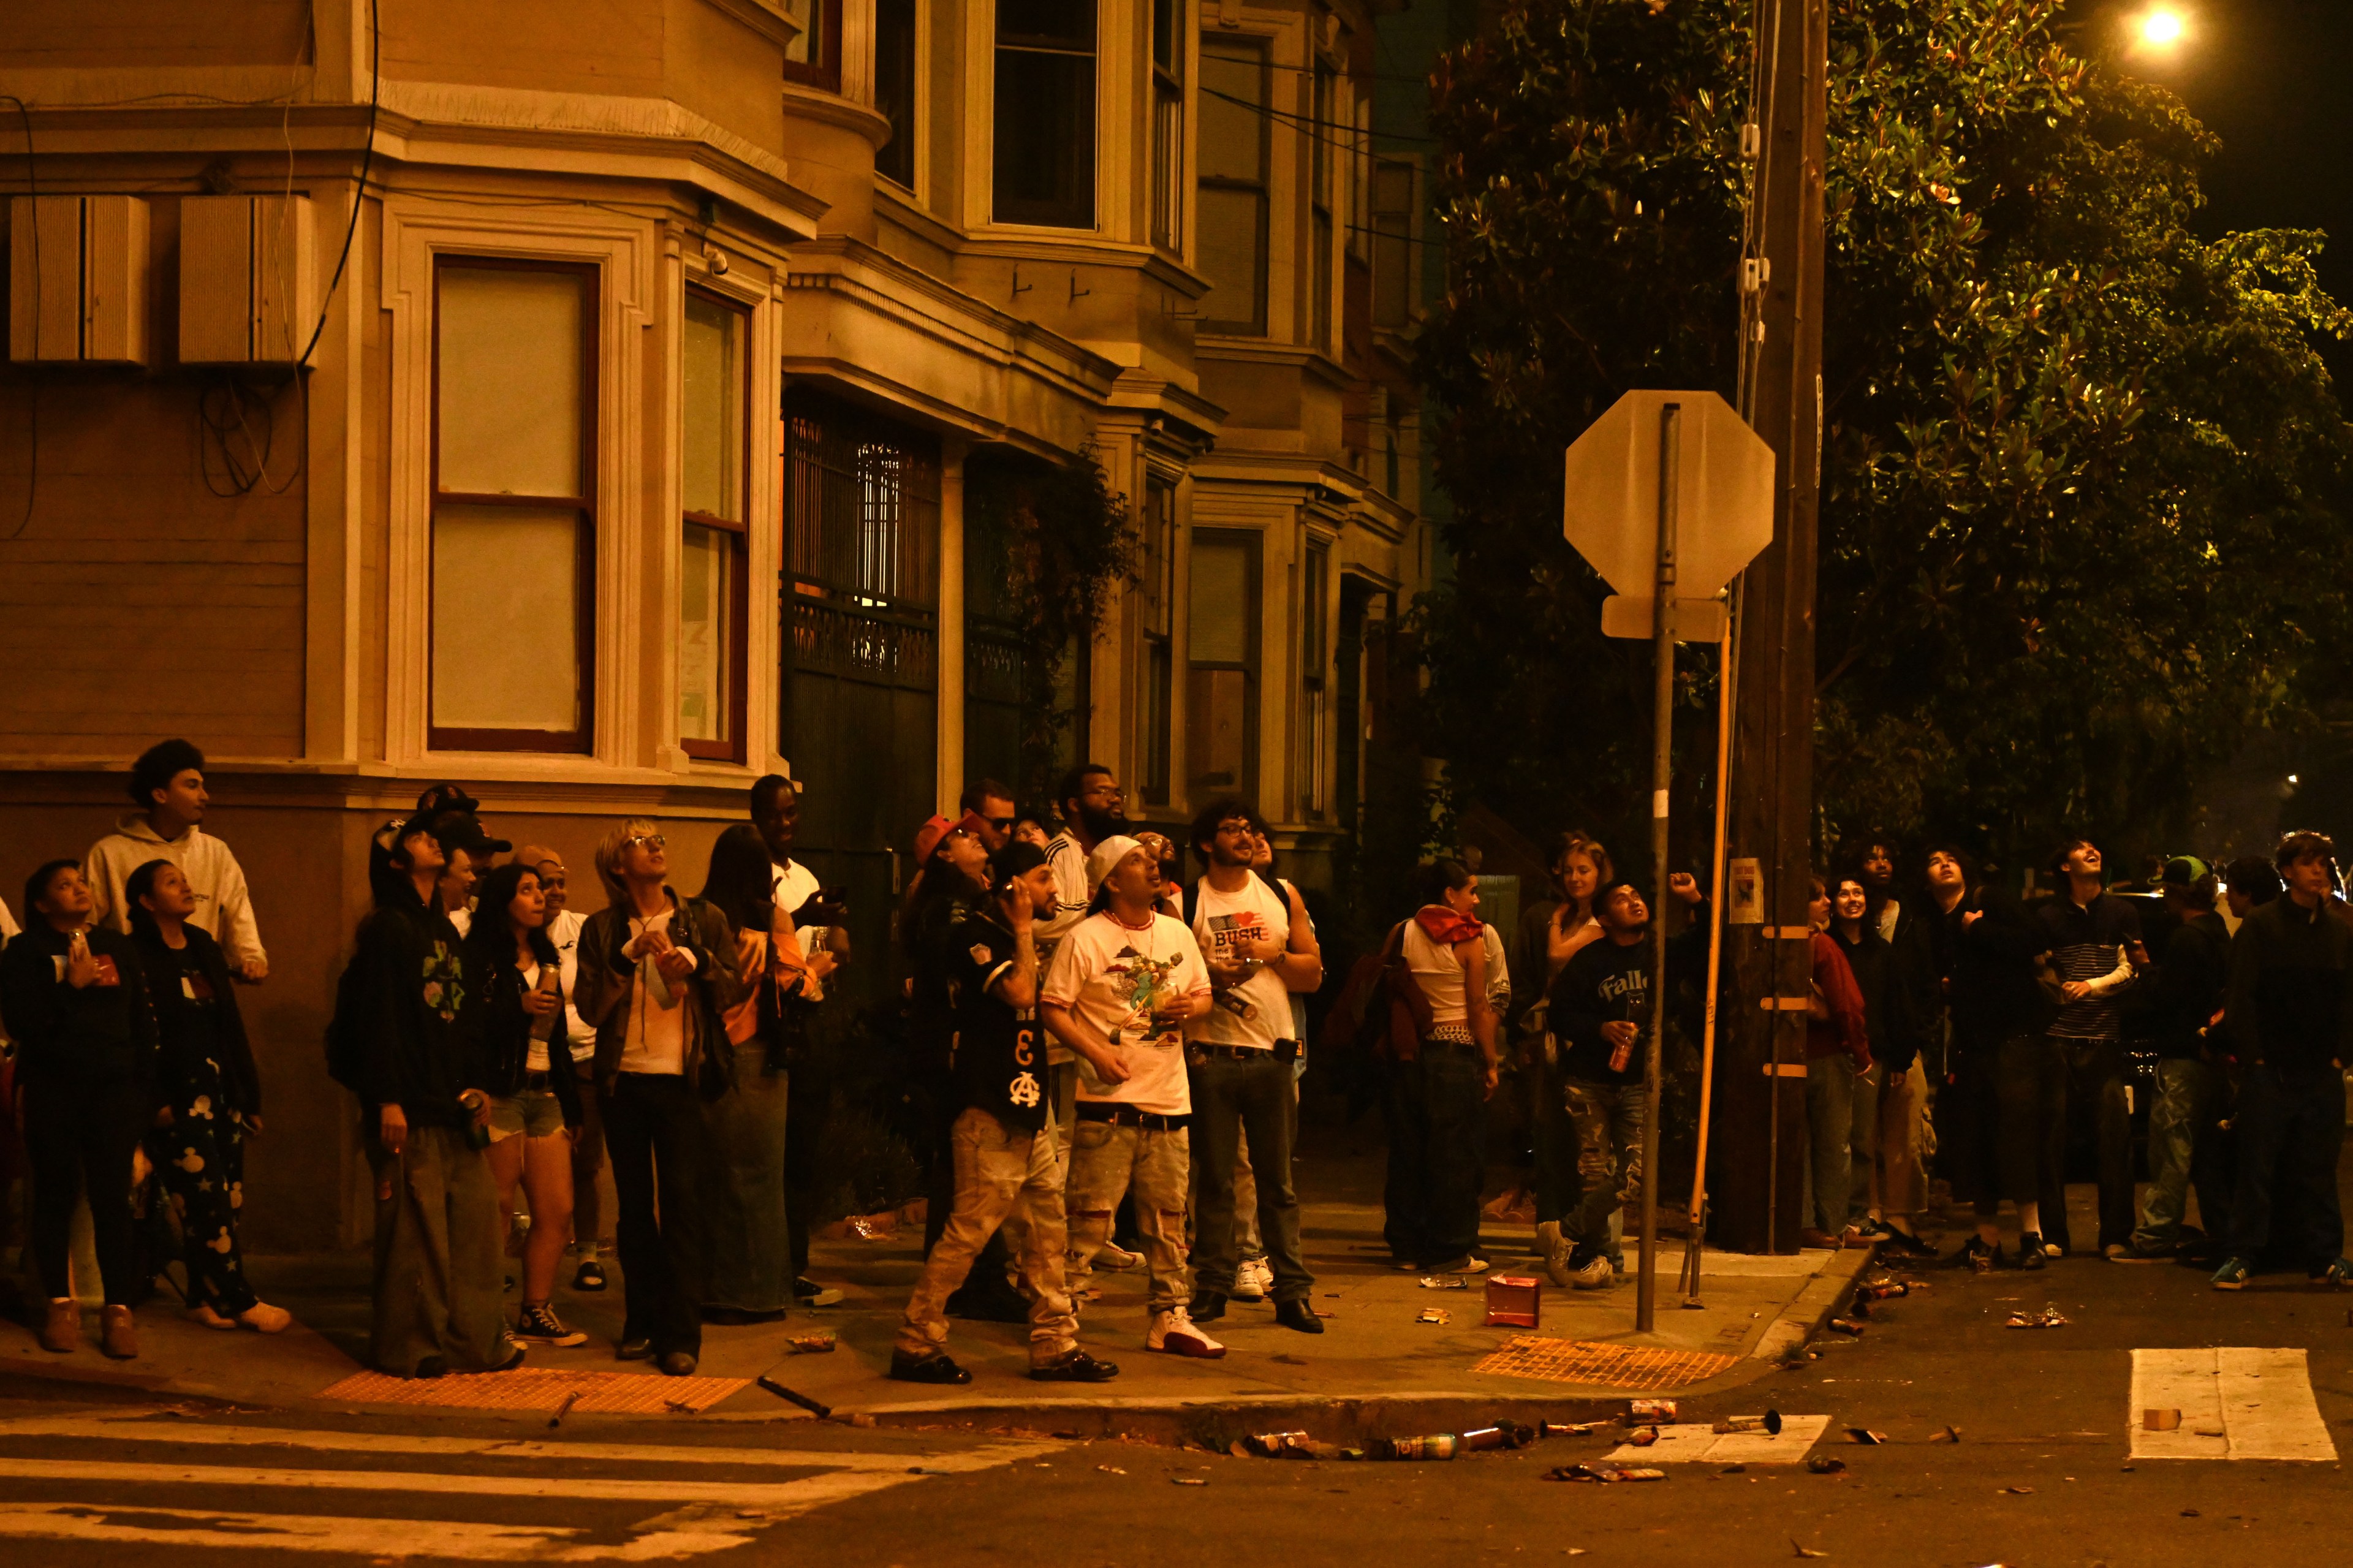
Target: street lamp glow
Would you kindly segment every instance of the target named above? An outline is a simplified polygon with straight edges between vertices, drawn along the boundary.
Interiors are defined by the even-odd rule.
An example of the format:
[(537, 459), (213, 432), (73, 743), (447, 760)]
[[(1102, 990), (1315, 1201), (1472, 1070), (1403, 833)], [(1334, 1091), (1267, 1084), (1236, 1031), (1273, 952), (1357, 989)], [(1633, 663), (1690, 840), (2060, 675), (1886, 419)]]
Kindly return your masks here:
[(2138, 26), (2140, 40), (2144, 45), (2157, 48), (2168, 48), (2180, 42), (2187, 31), (2187, 23), (2179, 12), (2160, 5), (2142, 15)]

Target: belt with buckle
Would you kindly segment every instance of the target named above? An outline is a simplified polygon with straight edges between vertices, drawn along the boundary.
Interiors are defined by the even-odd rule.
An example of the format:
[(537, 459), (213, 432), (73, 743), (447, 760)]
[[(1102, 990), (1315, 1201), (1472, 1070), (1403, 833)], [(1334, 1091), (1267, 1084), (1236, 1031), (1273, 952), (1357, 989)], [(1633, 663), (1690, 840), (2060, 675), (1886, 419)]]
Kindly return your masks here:
[(1234, 1060), (1255, 1060), (1271, 1058), (1275, 1053), (1268, 1047), (1244, 1047), (1216, 1043), (1194, 1042), (1188, 1045), (1188, 1049), (1201, 1057)]
[(1146, 1111), (1121, 1103), (1081, 1100), (1075, 1104), (1076, 1118), (1080, 1121), (1138, 1127), (1146, 1130), (1170, 1131), (1185, 1129), (1189, 1123), (1189, 1114), (1171, 1115)]
[(523, 1078), (522, 1089), (528, 1092), (553, 1092), (553, 1076), (548, 1070), (528, 1070)]

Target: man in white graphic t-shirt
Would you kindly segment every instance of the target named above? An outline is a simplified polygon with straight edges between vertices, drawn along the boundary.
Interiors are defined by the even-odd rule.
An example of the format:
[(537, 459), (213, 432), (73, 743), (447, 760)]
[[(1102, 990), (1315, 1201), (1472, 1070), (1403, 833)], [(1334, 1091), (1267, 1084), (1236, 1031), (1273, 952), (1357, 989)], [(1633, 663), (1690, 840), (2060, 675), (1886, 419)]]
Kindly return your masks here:
[(1252, 868), (1261, 825), (1246, 803), (1229, 798), (1211, 803), (1194, 820), (1191, 841), (1207, 869), (1187, 900), (1191, 931), (1202, 949), (1214, 990), (1211, 1007), (1187, 1026), (1194, 1181), (1197, 1291), (1189, 1309), (1196, 1322), (1223, 1316), (1238, 1267), (1236, 1197), (1237, 1155), (1246, 1134), (1254, 1174), (1259, 1228), (1272, 1272), (1277, 1321), (1300, 1332), (1319, 1333), (1324, 1330), (1308, 1300), (1313, 1282), (1301, 1257), (1299, 1208), (1291, 1173), (1297, 1113), (1291, 1066), (1299, 1051), (1289, 998), (1293, 992), (1313, 992), (1321, 982), (1323, 968), (1305, 921), (1294, 921), (1290, 896)]
[(1116, 835), (1096, 845), (1088, 869), (1100, 885), (1103, 907), (1064, 934), (1039, 996), (1041, 1021), (1079, 1058), (1066, 1211), (1072, 1250), (1086, 1258), (1108, 1237), (1121, 1198), (1132, 1191), (1150, 1276), (1147, 1349), (1198, 1357), (1220, 1357), (1224, 1348), (1191, 1323), (1185, 1227), (1189, 1194), (1189, 1096), (1182, 1030), (1209, 1005), (1210, 984), (1193, 934), (1180, 920), (1155, 912), (1159, 873), (1149, 851), (1134, 838)]

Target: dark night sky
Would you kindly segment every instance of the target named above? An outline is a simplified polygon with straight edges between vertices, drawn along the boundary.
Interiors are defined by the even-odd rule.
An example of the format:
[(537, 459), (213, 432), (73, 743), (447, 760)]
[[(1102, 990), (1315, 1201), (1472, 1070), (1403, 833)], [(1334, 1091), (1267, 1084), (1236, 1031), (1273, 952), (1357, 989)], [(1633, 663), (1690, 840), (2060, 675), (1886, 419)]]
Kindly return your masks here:
[[(2339, 301), (2353, 301), (2353, 0), (2160, 0), (2187, 17), (2191, 30), (2170, 62), (2126, 56), (2126, 68), (2176, 89), (2197, 117), (2222, 140), (2221, 153), (2203, 176), (2208, 205), (2199, 226), (2207, 233), (2262, 227), (2318, 228), (2331, 237), (2319, 262), (2324, 280)], [(2073, 0), (2069, 12), (2087, 25), (2082, 44), (2111, 37), (2116, 22), (2150, 9), (2150, 0)], [(2342, 387), (2353, 374), (2353, 345), (2331, 345), (2328, 355)]]

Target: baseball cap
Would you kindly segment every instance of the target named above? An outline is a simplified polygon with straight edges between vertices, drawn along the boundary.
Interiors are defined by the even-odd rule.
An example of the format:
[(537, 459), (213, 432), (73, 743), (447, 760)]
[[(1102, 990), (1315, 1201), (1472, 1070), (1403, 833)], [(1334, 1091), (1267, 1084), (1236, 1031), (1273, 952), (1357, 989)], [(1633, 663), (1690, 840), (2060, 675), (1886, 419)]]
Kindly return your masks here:
[(2188, 888), (2214, 874), (2214, 868), (2201, 858), (2194, 856), (2179, 856), (2167, 859), (2158, 879), (2160, 886)]
[(434, 832), (446, 851), (464, 850), (470, 853), (505, 853), (512, 847), (510, 841), (491, 837), (473, 811), (458, 810), (444, 812), (437, 818)]
[(1127, 856), (1144, 847), (1137, 838), (1123, 835), (1116, 835), (1100, 841), (1087, 860), (1087, 878), (1091, 892), (1098, 888), (1113, 868)]
[(960, 817), (952, 819), (944, 815), (935, 815), (927, 820), (917, 832), (914, 843), (915, 858), (918, 867), (926, 864), (942, 841), (949, 833), (961, 832), (981, 837), (989, 826), (987, 820), (975, 812), (967, 810)]

